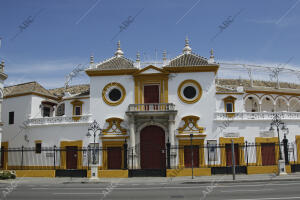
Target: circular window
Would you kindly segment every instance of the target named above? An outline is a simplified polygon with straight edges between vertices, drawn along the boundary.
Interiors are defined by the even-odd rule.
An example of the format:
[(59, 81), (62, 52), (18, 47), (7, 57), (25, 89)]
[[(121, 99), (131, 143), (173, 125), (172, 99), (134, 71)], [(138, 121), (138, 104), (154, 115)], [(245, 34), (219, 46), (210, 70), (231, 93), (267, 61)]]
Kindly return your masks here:
[(193, 99), (196, 95), (197, 91), (196, 90), (193, 86), (188, 86), (186, 87), (185, 87), (183, 91), (184, 97), (188, 98), (189, 99)]
[(118, 105), (122, 103), (125, 97), (126, 93), (124, 88), (121, 84), (114, 82), (108, 84), (103, 88), (102, 95), (103, 99), (106, 104), (114, 106)]
[(118, 88), (114, 88), (109, 92), (109, 96), (108, 94), (110, 100), (113, 101), (118, 101), (121, 97), (121, 92)]
[(178, 95), (179, 97), (183, 102), (191, 104), (197, 102), (200, 98), (202, 94), (202, 89), (200, 85), (197, 81), (189, 79), (182, 82), (179, 86), (178, 91)]

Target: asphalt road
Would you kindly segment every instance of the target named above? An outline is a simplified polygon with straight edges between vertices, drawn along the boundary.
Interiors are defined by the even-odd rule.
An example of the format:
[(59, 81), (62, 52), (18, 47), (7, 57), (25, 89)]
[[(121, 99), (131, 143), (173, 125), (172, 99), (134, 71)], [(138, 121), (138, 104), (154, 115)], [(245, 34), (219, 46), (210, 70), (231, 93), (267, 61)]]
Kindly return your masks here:
[(190, 199), (193, 200), (215, 199), (230, 200), (275, 200), (280, 199), (284, 200), (295, 199), (300, 199), (300, 181), (273, 181), (271, 182), (230, 183), (221, 183), (213, 182), (209, 184), (189, 184), (169, 183), (153, 184), (148, 183), (142, 184), (114, 183), (110, 184), (106, 183), (88, 184), (73, 183), (67, 184), (21, 184), (17, 183), (0, 185), (0, 199), (6, 199), (10, 200), (21, 199), (40, 200), (57, 199), (77, 199), (86, 200), (93, 199), (100, 200), (104, 199), (107, 200), (111, 199), (118, 200), (129, 200), (157, 199), (161, 200), (165, 199), (180, 200)]

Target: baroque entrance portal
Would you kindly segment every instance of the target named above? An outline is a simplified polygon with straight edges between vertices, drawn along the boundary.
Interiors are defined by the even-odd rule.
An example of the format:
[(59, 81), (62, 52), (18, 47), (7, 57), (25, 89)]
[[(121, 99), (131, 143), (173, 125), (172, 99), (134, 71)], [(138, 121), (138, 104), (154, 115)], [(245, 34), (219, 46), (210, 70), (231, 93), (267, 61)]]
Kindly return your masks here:
[(140, 137), (140, 141), (141, 165), (141, 169), (164, 169), (166, 164), (165, 157), (166, 159), (165, 150), (165, 133), (163, 129), (161, 127), (152, 125), (146, 127), (141, 130)]

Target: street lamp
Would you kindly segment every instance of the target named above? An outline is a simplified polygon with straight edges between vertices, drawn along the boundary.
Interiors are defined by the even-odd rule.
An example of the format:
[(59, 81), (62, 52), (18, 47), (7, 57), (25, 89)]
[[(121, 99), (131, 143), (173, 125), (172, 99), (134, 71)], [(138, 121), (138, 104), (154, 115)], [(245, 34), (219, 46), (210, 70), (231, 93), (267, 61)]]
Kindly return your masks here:
[[(94, 120), (93, 123), (90, 124), (86, 135), (89, 139), (92, 136), (93, 136), (94, 140), (93, 151), (93, 164), (96, 164), (96, 147), (95, 143), (96, 137), (97, 136), (96, 133), (99, 129), (100, 133), (98, 134), (101, 135), (102, 130), (96, 120)], [(92, 133), (93, 135), (91, 135), (90, 131), (92, 131)]]
[(280, 117), (278, 113), (277, 113), (275, 114), (274, 115), (274, 116), (270, 125), (271, 125), (269, 130), (271, 131), (275, 131), (274, 130), (273, 126), (275, 126), (277, 130), (278, 137), (279, 151), (279, 160), (282, 160), (281, 146), (280, 142), (279, 127), (281, 127), (281, 130), (286, 131), (288, 131), (288, 127), (287, 129), (284, 123), (285, 122), (282, 122)]

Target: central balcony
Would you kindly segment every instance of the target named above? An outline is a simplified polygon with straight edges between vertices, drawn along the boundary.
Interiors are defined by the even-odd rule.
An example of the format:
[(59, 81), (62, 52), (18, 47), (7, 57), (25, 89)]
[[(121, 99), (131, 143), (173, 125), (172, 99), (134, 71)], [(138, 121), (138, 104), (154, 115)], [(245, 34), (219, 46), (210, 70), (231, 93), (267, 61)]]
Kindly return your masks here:
[(128, 106), (128, 110), (126, 113), (130, 114), (145, 115), (163, 115), (177, 113), (177, 112), (175, 109), (175, 104), (171, 103), (147, 103), (145, 104), (131, 104)]

